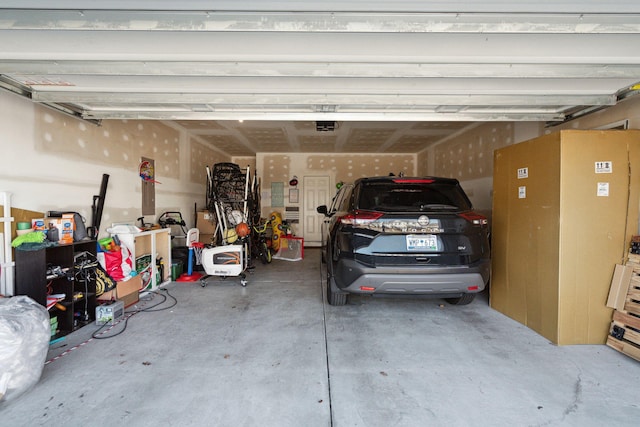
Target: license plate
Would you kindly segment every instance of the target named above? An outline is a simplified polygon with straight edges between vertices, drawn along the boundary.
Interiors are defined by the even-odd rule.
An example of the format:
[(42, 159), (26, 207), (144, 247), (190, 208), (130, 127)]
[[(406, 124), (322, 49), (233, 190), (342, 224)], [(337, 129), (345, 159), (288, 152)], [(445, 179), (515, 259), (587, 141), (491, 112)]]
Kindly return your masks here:
[(406, 240), (407, 250), (437, 250), (437, 239), (436, 235), (407, 235)]

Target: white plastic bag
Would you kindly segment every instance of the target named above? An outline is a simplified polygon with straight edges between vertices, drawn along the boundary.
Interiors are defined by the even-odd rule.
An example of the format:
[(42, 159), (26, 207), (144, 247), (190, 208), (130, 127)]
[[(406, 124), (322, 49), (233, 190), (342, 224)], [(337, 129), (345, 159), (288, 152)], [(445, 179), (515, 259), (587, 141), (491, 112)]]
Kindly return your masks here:
[(48, 350), (51, 333), (50, 319), (47, 309), (27, 296), (17, 296), (10, 298), (0, 298), (0, 405), (6, 401), (12, 400), (24, 393), (37, 383), (41, 376)]

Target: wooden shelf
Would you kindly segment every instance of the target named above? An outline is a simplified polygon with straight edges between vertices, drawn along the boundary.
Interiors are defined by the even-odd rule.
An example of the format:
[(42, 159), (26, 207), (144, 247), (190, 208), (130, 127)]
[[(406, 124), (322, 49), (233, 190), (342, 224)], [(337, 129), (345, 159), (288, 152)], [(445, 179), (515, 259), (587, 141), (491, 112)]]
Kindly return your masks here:
[[(146, 255), (151, 255), (151, 262), (150, 277), (147, 278), (147, 283), (143, 290), (155, 290), (158, 286), (171, 280), (171, 240), (170, 229), (165, 228), (135, 233), (117, 233), (119, 239), (131, 252), (134, 261), (141, 256)], [(162, 277), (158, 279), (158, 270), (155, 260), (161, 258), (165, 265)]]
[[(95, 276), (90, 276), (88, 282), (84, 283), (75, 267), (75, 255), (85, 252), (91, 253), (95, 258), (96, 250), (96, 241), (82, 241), (71, 244), (53, 246), (34, 251), (24, 251), (17, 248), (15, 252), (16, 274), (15, 294), (28, 296), (40, 304), (46, 307), (47, 301), (47, 294), (64, 294), (65, 298), (59, 302), (65, 309), (54, 306), (49, 309), (50, 316), (56, 316), (58, 320), (58, 326), (59, 332), (53, 336), (52, 340), (65, 335), (95, 320), (96, 294)], [(50, 266), (59, 267), (66, 275), (47, 275), (47, 271)], [(81, 298), (73, 298), (78, 293), (83, 294)], [(81, 320), (75, 316), (79, 311)]]

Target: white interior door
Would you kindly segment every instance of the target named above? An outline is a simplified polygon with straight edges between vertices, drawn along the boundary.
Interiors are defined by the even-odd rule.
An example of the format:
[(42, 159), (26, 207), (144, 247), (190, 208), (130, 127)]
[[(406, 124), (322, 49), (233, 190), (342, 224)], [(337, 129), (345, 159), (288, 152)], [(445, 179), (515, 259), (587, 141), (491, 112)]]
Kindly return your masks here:
[(321, 228), (323, 219), (323, 215), (316, 213), (316, 207), (325, 204), (329, 204), (330, 200), (329, 187), (330, 189), (330, 178), (327, 176), (305, 176), (303, 179), (304, 194), (303, 199), (303, 210), (304, 232), (303, 234), (305, 246), (321, 246), (322, 239)]

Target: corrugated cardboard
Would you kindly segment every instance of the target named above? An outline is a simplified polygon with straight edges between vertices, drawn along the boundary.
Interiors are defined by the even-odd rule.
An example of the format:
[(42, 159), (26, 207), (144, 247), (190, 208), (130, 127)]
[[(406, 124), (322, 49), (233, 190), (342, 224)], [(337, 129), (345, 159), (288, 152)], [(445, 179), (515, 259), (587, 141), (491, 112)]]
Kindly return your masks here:
[(617, 264), (615, 267), (614, 274), (611, 283), (609, 294), (606, 305), (611, 308), (618, 310), (623, 310), (630, 285), (633, 272), (633, 267)]
[[(25, 210), (13, 207), (11, 208), (10, 212), (5, 212), (5, 207), (0, 205), (0, 216), (10, 216), (14, 218), (14, 220), (11, 224), (11, 237), (13, 238), (17, 237), (16, 230), (18, 222), (30, 222), (34, 218), (42, 218), (45, 214), (38, 212)], [(4, 230), (1, 231), (4, 232)]]
[[(494, 155), (491, 304), (493, 308), (526, 325), (557, 344), (605, 344), (613, 310), (606, 306), (614, 266), (621, 262), (632, 235), (637, 232), (640, 185), (640, 131), (586, 131), (566, 130), (496, 150)], [(609, 162), (613, 165), (611, 173), (596, 173), (596, 162)], [(599, 194), (603, 182), (608, 186), (607, 195)], [(527, 177), (517, 174), (526, 167)]]
[(196, 226), (199, 230), (201, 235), (203, 234), (208, 235), (215, 233), (216, 225), (215, 217), (208, 211), (199, 211), (197, 213)]
[(214, 244), (215, 234), (204, 234), (200, 233), (199, 236), (199, 242), (206, 244)]
[(58, 243), (63, 244), (69, 244), (73, 243), (73, 234), (75, 227), (73, 214), (65, 213), (59, 218), (45, 218), (44, 222), (45, 226), (49, 229), (53, 228), (57, 228), (58, 232)]
[(137, 275), (126, 281), (121, 281), (117, 282), (116, 289), (104, 293), (98, 297), (98, 301), (105, 301), (120, 300), (124, 302), (125, 307), (131, 306), (139, 301), (139, 291), (142, 286), (141, 276)]

